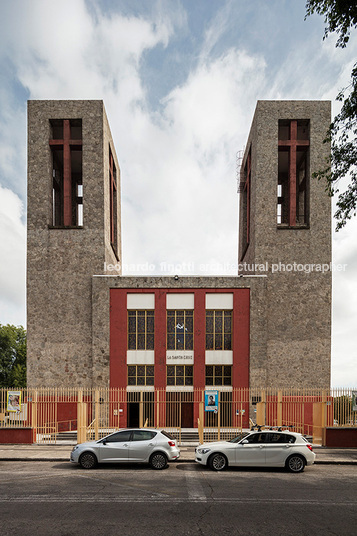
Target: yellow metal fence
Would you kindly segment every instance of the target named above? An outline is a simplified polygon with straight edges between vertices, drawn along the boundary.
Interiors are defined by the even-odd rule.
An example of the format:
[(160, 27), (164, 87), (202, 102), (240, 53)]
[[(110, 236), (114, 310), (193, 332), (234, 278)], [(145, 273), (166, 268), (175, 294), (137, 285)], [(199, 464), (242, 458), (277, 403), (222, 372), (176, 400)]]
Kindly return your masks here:
[(125, 389), (85, 389), (69, 388), (15, 389), (0, 389), (0, 429), (29, 428), (34, 430), (35, 441), (39, 443), (55, 443), (61, 437), (70, 437), (76, 431), (78, 442), (100, 438), (119, 428), (142, 426), (164, 428), (182, 442), (185, 438), (198, 442), (227, 439), (231, 438), (254, 425), (269, 427), (285, 427), (307, 435), (316, 443), (323, 443), (324, 429), (329, 426), (340, 427), (357, 427), (356, 389), (312, 390), (282, 389), (251, 389), (217, 390), (216, 406), (210, 412), (205, 404), (205, 392), (202, 388), (189, 391), (168, 391), (164, 389), (129, 391)]

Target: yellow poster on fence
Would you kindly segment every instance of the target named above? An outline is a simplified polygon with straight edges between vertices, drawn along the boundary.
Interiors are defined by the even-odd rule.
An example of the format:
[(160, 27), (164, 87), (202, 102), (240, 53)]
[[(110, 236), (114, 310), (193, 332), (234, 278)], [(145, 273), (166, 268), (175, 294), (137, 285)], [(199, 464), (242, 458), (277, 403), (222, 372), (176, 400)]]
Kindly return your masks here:
[(7, 391), (7, 411), (10, 412), (15, 412), (19, 413), (21, 410), (21, 391)]

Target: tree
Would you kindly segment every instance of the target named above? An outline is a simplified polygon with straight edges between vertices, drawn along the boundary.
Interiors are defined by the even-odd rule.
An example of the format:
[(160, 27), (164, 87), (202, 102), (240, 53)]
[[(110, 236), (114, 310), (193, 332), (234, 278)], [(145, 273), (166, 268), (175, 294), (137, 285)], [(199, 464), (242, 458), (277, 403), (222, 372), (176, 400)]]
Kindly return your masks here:
[(26, 386), (26, 331), (22, 326), (6, 325), (0, 325), (0, 387), (16, 387), (18, 388)]
[[(338, 194), (335, 217), (337, 221), (336, 230), (342, 229), (352, 216), (356, 216), (357, 208), (357, 62), (352, 69), (351, 82), (347, 87), (341, 90), (336, 99), (343, 103), (340, 113), (336, 116), (330, 126), (326, 136), (325, 143), (331, 143), (331, 156), (325, 168), (313, 173), (314, 177), (325, 180), (327, 192), (331, 196)], [(355, 0), (308, 0), (306, 4), (306, 17), (316, 13), (324, 16), (325, 27), (324, 40), (331, 32), (336, 32), (338, 36), (336, 47), (345, 48), (349, 40), (351, 29), (357, 27), (357, 4)], [(340, 194), (338, 187), (339, 180), (349, 175), (349, 183), (346, 190)]]

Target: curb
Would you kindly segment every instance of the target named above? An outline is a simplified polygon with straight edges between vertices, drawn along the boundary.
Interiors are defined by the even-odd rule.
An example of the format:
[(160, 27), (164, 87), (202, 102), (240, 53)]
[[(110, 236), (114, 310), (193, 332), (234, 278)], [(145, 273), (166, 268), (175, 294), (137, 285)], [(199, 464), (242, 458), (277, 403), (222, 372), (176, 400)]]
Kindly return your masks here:
[[(66, 462), (71, 463), (69, 457), (63, 458), (48, 458), (44, 457), (40, 458), (18, 458), (12, 457), (14, 458), (0, 458), (0, 462)], [(357, 465), (357, 461), (349, 461), (339, 460), (335, 461), (329, 460), (323, 461), (325, 460), (314, 461), (314, 465)], [(180, 459), (169, 463), (196, 463), (194, 459)]]

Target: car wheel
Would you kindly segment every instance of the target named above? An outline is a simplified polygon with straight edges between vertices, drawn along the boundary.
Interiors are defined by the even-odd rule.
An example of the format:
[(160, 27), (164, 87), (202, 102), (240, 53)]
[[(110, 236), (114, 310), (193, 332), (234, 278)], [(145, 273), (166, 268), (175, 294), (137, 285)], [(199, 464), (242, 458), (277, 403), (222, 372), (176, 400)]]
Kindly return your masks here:
[(150, 462), (149, 460), (150, 465), (153, 469), (160, 470), (164, 469), (167, 465), (167, 458), (165, 454), (158, 452), (159, 453), (154, 453), (150, 458)]
[(95, 455), (89, 452), (85, 452), (80, 456), (79, 461), (80, 464), (82, 468), (87, 469), (91, 469), (96, 467), (97, 463), (97, 459)]
[(220, 453), (217, 453), (212, 455), (209, 459), (209, 464), (210, 468), (217, 471), (221, 471), (225, 469), (228, 465), (227, 457)]
[(289, 457), (286, 463), (286, 467), (289, 471), (294, 473), (298, 473), (303, 471), (305, 467), (305, 463), (306, 463), (303, 457), (297, 454)]

